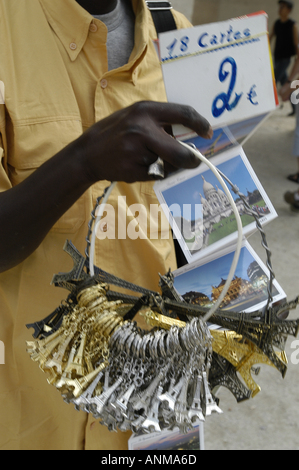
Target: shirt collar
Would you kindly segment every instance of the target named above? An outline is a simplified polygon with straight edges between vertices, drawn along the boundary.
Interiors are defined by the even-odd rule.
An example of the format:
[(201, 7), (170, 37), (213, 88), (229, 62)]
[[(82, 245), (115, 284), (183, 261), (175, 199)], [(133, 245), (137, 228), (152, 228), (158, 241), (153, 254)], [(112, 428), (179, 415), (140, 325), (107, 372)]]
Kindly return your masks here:
[(74, 61), (77, 57), (82, 49), (88, 36), (90, 24), (92, 23), (93, 17), (74, 0), (39, 0), (44, 10), (47, 19), (50, 25), (63, 44), (71, 60)]
[[(88, 37), (90, 25), (95, 19), (74, 0), (39, 0), (45, 13), (47, 19), (50, 25), (60, 39), (72, 61), (76, 60), (84, 45)], [(133, 52), (134, 60), (138, 60), (142, 55), (149, 40), (148, 25), (148, 12), (144, 0), (132, 0), (133, 9), (136, 17), (135, 30), (135, 46)], [(106, 36), (108, 28), (103, 24)]]

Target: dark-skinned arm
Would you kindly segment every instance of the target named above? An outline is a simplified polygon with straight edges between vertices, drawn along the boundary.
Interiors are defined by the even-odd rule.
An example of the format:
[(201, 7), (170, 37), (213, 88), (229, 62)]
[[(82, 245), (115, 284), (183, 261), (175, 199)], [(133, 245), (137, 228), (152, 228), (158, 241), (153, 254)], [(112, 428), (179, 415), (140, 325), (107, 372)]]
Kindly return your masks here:
[(165, 130), (172, 124), (182, 124), (204, 137), (211, 138), (212, 131), (208, 122), (190, 107), (165, 103), (141, 102), (120, 111), (97, 123), (81, 136), (45, 163), (22, 183), (0, 194), (0, 273), (10, 269), (19, 264), (34, 252), (57, 221), (84, 193), (89, 187), (101, 180), (130, 182), (149, 181), (148, 168), (159, 156), (164, 160), (166, 174), (180, 168), (195, 168), (200, 164), (191, 151), (183, 147)]

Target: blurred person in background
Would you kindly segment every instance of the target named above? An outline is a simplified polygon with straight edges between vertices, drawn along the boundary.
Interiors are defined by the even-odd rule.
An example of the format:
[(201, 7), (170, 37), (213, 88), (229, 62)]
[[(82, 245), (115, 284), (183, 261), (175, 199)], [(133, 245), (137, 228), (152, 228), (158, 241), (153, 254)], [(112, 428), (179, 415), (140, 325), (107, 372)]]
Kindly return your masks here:
[[(299, 36), (297, 23), (292, 19), (290, 17), (293, 7), (293, 2), (285, 0), (279, 0), (279, 17), (273, 27), (270, 37), (270, 41), (275, 37), (274, 62), (274, 69), (276, 84), (280, 83), (282, 86), (287, 82), (288, 78), (287, 72), (290, 65), (292, 57), (299, 55)], [(295, 115), (296, 111), (295, 105), (291, 103), (292, 107), (292, 111), (289, 116)]]

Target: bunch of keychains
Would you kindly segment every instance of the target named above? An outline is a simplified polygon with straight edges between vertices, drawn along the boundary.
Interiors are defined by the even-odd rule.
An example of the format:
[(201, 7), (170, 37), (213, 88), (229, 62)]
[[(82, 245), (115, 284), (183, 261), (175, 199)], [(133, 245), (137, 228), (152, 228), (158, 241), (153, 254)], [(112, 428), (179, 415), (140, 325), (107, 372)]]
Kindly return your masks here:
[(156, 431), (177, 426), (185, 433), (198, 420), (202, 420), (213, 411), (220, 411), (212, 397), (208, 383), (208, 377), (212, 359), (212, 337), (206, 324), (199, 318), (195, 318), (184, 327), (172, 326), (169, 331), (161, 328), (146, 332), (137, 327), (136, 322), (124, 321), (122, 315), (127, 309), (121, 301), (108, 301), (106, 294), (107, 285), (97, 284), (81, 291), (77, 297), (78, 302), (62, 320), (62, 325), (55, 333), (44, 339), (27, 343), (28, 351), (33, 359), (48, 376), (48, 381), (59, 389), (66, 402), (72, 403), (79, 409), (90, 412), (111, 430), (133, 430)]
[[(73, 259), (74, 267), (70, 273), (61, 273), (53, 277), (53, 285), (69, 289), (70, 295), (48, 318), (26, 327), (35, 329), (34, 336), (35, 340), (27, 343), (28, 353), (46, 375), (48, 382), (57, 388), (66, 402), (74, 405), (78, 409), (90, 413), (111, 431), (120, 431), (149, 432), (178, 428), (185, 434), (197, 421), (202, 421), (213, 412), (221, 413), (218, 401), (212, 393), (217, 387), (223, 386), (228, 388), (240, 402), (256, 395), (261, 390), (251, 376), (258, 373), (257, 364), (265, 364), (275, 367), (284, 377), (287, 370), (287, 359), (285, 348), (288, 335), (297, 336), (299, 328), (299, 320), (289, 321), (285, 319), (290, 309), (296, 309), (299, 299), (272, 308), (270, 300), (264, 309), (248, 314), (217, 309), (206, 323), (208, 309), (187, 303), (176, 293), (172, 272), (159, 277), (162, 294), (145, 289), (118, 278), (94, 266), (91, 277), (89, 256), (90, 238), (96, 211), (103, 199), (99, 198), (89, 226), (88, 247), (84, 258), (68, 240), (64, 249)], [(133, 319), (140, 313), (152, 327), (151, 331), (141, 330)], [(271, 286), (274, 276), (270, 259), (270, 254), (262, 227), (258, 226), (266, 247)], [(128, 295), (111, 290), (112, 285), (138, 294), (138, 296)], [(258, 224), (258, 218), (248, 206)], [(240, 195), (237, 188), (232, 188)]]

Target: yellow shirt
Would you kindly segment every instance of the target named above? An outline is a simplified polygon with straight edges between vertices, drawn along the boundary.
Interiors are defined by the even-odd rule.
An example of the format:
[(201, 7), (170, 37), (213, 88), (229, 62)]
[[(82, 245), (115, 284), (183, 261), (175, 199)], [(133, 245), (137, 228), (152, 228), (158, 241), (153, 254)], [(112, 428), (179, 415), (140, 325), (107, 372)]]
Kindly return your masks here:
[[(0, 105), (0, 191), (4, 191), (20, 183), (45, 162), (97, 121), (118, 110), (140, 100), (166, 101), (162, 75), (157, 55), (152, 40), (157, 36), (151, 16), (142, 0), (132, 0), (135, 17), (135, 46), (128, 64), (116, 70), (108, 71), (106, 44), (107, 27), (71, 0), (0, 0), (0, 79), (5, 85), (5, 105)], [(65, 404), (55, 388), (47, 384), (45, 377), (26, 352), (25, 340), (31, 340), (31, 332), (24, 326), (48, 316), (69, 293), (49, 285), (54, 273), (71, 271), (72, 261), (62, 250), (66, 239), (71, 239), (83, 255), (86, 245), (87, 225), (97, 197), (102, 193), (108, 182), (100, 182), (92, 187), (57, 223), (37, 250), (23, 263), (0, 276), (0, 339), (5, 345), (5, 365), (0, 365), (0, 449), (18, 450), (31, 449), (127, 449), (128, 434), (110, 434), (91, 417)], [(158, 272), (165, 273), (170, 267), (175, 269), (175, 259), (172, 241), (156, 237), (132, 240), (127, 236), (117, 240), (118, 230), (116, 226), (116, 239), (97, 240), (95, 263), (103, 269), (125, 279), (154, 290), (158, 289)], [(150, 204), (157, 204), (152, 183), (132, 184), (118, 184), (108, 202), (117, 210), (118, 197), (122, 196), (122, 206), (126, 200), (125, 210), (134, 203), (143, 204), (149, 214)], [(108, 220), (108, 225), (99, 229), (99, 237), (114, 233), (113, 221)], [(181, 15), (174, 12), (178, 27), (190, 27), (189, 22)], [(126, 220), (134, 223), (134, 212)]]

